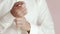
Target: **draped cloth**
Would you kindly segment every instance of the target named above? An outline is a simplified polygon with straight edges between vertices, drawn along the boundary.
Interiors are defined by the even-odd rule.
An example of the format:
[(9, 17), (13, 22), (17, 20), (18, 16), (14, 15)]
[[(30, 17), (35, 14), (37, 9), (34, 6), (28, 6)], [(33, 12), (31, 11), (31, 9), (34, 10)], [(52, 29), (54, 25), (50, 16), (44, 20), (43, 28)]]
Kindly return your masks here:
[[(30, 24), (31, 26), (30, 34), (55, 34), (54, 29), (54, 23), (52, 19), (52, 17), (50, 13), (47, 5), (46, 0), (24, 0), (24, 1), (26, 4), (27, 11), (27, 15), (25, 17)], [(0, 0), (0, 26), (5, 28), (2, 29), (2, 31), (0, 31), (0, 34), (17, 34), (17, 32), (15, 28), (13, 27), (12, 26), (14, 17), (10, 14), (10, 11), (14, 4), (17, 0)]]

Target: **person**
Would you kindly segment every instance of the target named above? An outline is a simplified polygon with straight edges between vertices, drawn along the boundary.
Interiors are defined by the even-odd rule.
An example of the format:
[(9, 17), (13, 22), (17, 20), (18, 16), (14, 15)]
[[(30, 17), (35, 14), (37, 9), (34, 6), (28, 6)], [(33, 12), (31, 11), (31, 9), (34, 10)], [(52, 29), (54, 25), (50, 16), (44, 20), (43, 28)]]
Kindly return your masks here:
[[(29, 34), (30, 30), (30, 23), (29, 25), (28, 20), (27, 22), (24, 16), (27, 14), (27, 8), (26, 10), (25, 3), (23, 1), (19, 1), (15, 3), (10, 12), (11, 12), (11, 14), (16, 18), (14, 19), (17, 29), (18, 27), (18, 31), (20, 29), (27, 32)], [(22, 34), (23, 34), (23, 33), (22, 32)], [(24, 34), (25, 34), (25, 33), (24, 32)]]
[[(46, 0), (23, 0), (26, 3), (26, 8), (27, 8), (27, 14), (24, 16), (25, 18), (28, 22), (30, 24), (29, 26), (31, 26), (31, 28), (29, 29), (29, 27), (28, 27), (29, 30), (30, 30), (30, 34), (55, 34), (55, 32), (54, 32), (54, 24), (53, 24), (53, 21), (51, 16), (47, 4), (46, 4)], [(14, 6), (14, 4), (16, 2), (16, 0), (0, 0), (0, 34), (18, 34), (15, 26), (13, 26), (14, 24), (13, 21), (15, 18), (10, 12), (11, 9), (12, 9), (13, 6)], [(19, 32), (20, 32), (20, 29)], [(24, 20), (24, 19), (23, 20)], [(26, 21), (25, 21), (26, 22)], [(28, 25), (28, 24), (27, 25)], [(25, 27), (25, 26), (24, 26)]]

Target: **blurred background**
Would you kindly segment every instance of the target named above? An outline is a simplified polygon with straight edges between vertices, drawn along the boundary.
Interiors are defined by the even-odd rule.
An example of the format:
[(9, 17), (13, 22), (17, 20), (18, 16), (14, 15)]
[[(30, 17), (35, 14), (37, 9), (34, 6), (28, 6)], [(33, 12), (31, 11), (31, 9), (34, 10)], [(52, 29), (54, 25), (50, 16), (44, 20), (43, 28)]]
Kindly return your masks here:
[(47, 2), (49, 9), (50, 10), (53, 17), (55, 28), (55, 32), (56, 34), (60, 34), (60, 0), (47, 0)]

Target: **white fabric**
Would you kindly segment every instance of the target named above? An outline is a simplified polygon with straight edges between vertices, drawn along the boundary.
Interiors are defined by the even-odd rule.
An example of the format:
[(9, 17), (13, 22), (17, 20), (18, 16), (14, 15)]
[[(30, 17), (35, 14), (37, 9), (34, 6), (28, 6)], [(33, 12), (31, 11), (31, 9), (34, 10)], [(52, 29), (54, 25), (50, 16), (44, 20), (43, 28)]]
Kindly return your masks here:
[[(48, 7), (46, 3), (46, 0), (36, 0), (38, 1), (34, 0), (24, 0), (26, 4), (27, 10), (28, 12), (26, 16), (25, 16), (27, 20), (31, 25), (31, 29), (30, 34), (55, 34), (54, 30), (54, 26), (52, 18), (48, 9)], [(9, 13), (10, 10), (13, 5), (16, 1), (17, 0), (2, 0), (4, 1), (0, 0), (3, 2), (0, 2), (0, 25), (5, 28), (0, 32), (0, 34), (17, 34), (17, 32), (15, 28), (13, 27), (12, 26), (14, 17)]]
[(25, 1), (23, 0), (16, 0), (19, 1)]

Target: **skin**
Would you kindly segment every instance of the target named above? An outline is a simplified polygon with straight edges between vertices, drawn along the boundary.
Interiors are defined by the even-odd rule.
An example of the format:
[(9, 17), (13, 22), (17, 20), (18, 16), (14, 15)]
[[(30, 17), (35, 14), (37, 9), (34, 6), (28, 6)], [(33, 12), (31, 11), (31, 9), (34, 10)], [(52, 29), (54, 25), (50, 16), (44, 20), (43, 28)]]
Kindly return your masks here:
[(31, 30), (30, 29), (30, 24), (29, 23), (24, 17), (27, 13), (25, 3), (22, 1), (18, 1), (20, 2), (16, 2), (12, 8), (10, 12), (11, 12), (11, 13), (16, 19), (15, 18), (16, 26), (17, 27), (19, 27), (27, 31)]
[(26, 7), (25, 8), (25, 3), (23, 1), (19, 2), (21, 1), (17, 2), (16, 2), (11, 10), (12, 15), (17, 18), (20, 17), (26, 16), (24, 15), (27, 14)]

